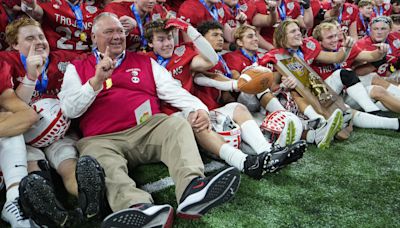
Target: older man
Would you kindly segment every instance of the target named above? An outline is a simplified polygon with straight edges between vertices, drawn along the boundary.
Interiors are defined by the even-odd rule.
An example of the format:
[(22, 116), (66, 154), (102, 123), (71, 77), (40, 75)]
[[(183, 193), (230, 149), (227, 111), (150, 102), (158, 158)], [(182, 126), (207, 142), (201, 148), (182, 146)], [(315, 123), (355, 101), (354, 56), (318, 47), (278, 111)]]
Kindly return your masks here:
[(148, 57), (125, 51), (126, 46), (123, 26), (115, 15), (110, 13), (102, 13), (94, 21), (92, 32), (92, 39), (97, 48), (86, 60), (76, 61), (68, 66), (62, 88), (59, 95), (64, 113), (71, 118), (80, 117), (80, 125), (84, 138), (78, 142), (77, 146), (82, 155), (90, 155), (96, 158), (104, 168), (106, 175), (107, 198), (114, 213), (104, 219), (102, 227), (158, 226), (167, 227), (172, 226), (173, 210), (170, 205), (154, 205), (151, 195), (137, 188), (135, 183), (128, 175), (128, 168), (141, 164), (161, 161), (168, 166), (170, 174), (176, 185), (176, 197), (179, 205), (177, 215), (186, 218), (198, 218), (212, 208), (232, 198), (239, 185), (240, 179), (239, 172), (234, 168), (228, 168), (211, 177), (204, 177), (203, 165), (195, 141), (191, 127), (186, 120), (178, 117), (169, 117), (160, 113), (160, 100), (163, 100), (184, 111), (191, 125), (198, 131), (208, 130), (210, 126), (207, 107), (177, 84), (166, 70)]

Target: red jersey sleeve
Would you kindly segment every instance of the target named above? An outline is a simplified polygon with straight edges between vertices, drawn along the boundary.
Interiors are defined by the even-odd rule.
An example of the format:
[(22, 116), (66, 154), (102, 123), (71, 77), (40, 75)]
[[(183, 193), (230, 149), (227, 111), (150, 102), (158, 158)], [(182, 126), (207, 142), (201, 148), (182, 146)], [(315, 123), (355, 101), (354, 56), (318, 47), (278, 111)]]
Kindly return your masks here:
[(0, 70), (1, 68), (3, 73), (0, 74), (0, 95), (7, 89), (11, 89), (13, 88), (13, 84), (11, 75), (8, 73), (6, 73), (11, 71), (11, 67), (7, 62), (3, 61), (1, 61), (0, 64)]

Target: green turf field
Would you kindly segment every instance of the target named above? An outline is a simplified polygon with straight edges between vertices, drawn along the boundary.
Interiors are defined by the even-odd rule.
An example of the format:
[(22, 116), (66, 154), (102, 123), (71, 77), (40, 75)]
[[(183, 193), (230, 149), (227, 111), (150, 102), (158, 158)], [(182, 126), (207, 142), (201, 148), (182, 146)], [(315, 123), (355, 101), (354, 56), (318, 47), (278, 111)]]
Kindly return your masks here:
[[(267, 175), (262, 181), (257, 181), (242, 175), (241, 185), (234, 199), (227, 204), (211, 211), (208, 215), (197, 221), (175, 220), (175, 227), (400, 227), (400, 199), (399, 195), (400, 185), (400, 133), (387, 130), (372, 130), (356, 129), (348, 141), (342, 142), (336, 142), (327, 150), (319, 150), (314, 146), (310, 146), (303, 159), (278, 173)], [(134, 177), (140, 185), (159, 180), (168, 176), (166, 168), (161, 165), (146, 165), (134, 170)], [(175, 195), (173, 186), (163, 190), (153, 193), (155, 201), (160, 204), (170, 203), (176, 209)], [(95, 227), (100, 225), (100, 220), (98, 223), (87, 224), (83, 227)], [(3, 221), (0, 227), (7, 227)]]

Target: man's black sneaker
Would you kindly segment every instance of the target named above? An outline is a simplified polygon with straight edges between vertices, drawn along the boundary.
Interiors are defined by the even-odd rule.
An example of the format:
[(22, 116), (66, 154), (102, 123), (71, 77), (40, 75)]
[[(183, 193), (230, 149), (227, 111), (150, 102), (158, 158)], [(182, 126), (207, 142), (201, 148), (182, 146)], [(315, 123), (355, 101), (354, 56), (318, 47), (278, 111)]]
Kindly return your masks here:
[(140, 204), (130, 208), (121, 210), (111, 214), (104, 219), (102, 223), (101, 228), (123, 228), (146, 227), (154, 227), (167, 228), (172, 227), (173, 217), (173, 208), (169, 205)]
[(267, 166), (268, 173), (269, 172), (275, 172), (287, 165), (291, 163), (295, 162), (300, 159), (303, 155), (307, 148), (307, 144), (304, 140), (300, 140), (298, 141), (285, 147), (280, 147), (279, 145), (275, 145), (272, 150), (271, 152), (270, 150), (271, 157), (270, 161)]
[(76, 167), (76, 178), (78, 186), (78, 191), (79, 205), (82, 211), (85, 218), (90, 219), (99, 218), (101, 210), (104, 206), (106, 202), (105, 191), (105, 176), (103, 168), (100, 165), (95, 159), (89, 156), (83, 156), (78, 159)]
[(201, 217), (211, 209), (230, 200), (234, 195), (240, 184), (240, 173), (236, 168), (230, 167), (212, 176), (203, 178), (196, 178), (188, 185), (181, 198), (177, 211), (177, 216), (186, 219), (195, 219)]
[(19, 201), (22, 210), (27, 217), (29, 217), (39, 225), (50, 227), (70, 227), (79, 225), (82, 221), (82, 213), (79, 208), (72, 211), (67, 211), (56, 198), (53, 186), (48, 180), (38, 174), (32, 173), (22, 179), (19, 186), (19, 192), (20, 196)]
[(248, 155), (244, 163), (244, 167), (243, 172), (249, 176), (255, 179), (261, 179), (267, 172), (267, 166), (269, 162), (271, 157), (270, 153), (266, 152), (264, 152), (258, 155)]

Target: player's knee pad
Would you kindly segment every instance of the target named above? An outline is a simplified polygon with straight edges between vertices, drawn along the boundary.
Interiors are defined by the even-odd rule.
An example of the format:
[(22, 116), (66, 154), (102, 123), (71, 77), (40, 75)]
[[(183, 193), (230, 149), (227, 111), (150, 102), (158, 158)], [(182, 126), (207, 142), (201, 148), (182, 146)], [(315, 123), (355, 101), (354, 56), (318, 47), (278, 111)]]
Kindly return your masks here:
[(353, 86), (354, 85), (360, 82), (359, 78), (357, 77), (355, 72), (353, 71), (342, 69), (340, 72), (340, 77), (343, 84), (344, 85), (347, 87)]

